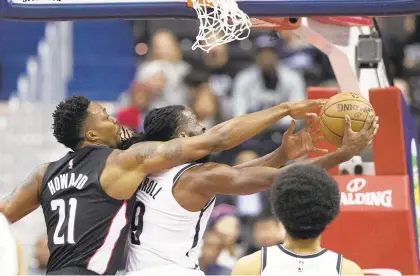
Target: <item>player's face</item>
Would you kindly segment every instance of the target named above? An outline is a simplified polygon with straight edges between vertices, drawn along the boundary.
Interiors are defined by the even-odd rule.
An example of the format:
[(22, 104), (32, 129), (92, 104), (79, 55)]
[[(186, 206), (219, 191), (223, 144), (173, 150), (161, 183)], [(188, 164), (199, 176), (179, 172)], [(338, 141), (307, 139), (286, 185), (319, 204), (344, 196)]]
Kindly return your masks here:
[(186, 119), (185, 129), (184, 130), (185, 135), (182, 136), (188, 136), (190, 137), (200, 135), (204, 133), (206, 129), (198, 120), (196, 115), (189, 109), (184, 109), (183, 113)]
[[(183, 111), (185, 118), (186, 123), (183, 130), (180, 134), (179, 136), (181, 137), (185, 137), (185, 136), (189, 137), (196, 136), (200, 135), (204, 133), (206, 129), (198, 120), (196, 115), (189, 109), (188, 108)], [(208, 155), (196, 161), (202, 163), (206, 163), (210, 161), (210, 155)]]
[(108, 114), (105, 108), (101, 105), (95, 102), (91, 102), (88, 108), (88, 113), (89, 113), (85, 128), (86, 129), (85, 139), (95, 142), (99, 142), (106, 145), (110, 147), (115, 147), (119, 144), (121, 127), (118, 123), (116, 119)]

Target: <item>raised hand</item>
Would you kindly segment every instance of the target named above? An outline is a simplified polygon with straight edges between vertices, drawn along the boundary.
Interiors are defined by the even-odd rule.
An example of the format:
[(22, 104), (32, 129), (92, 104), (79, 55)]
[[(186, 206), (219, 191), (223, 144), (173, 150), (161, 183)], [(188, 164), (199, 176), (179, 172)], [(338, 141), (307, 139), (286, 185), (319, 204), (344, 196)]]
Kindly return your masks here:
[(316, 100), (307, 100), (296, 102), (291, 102), (283, 103), (288, 106), (289, 111), (289, 115), (294, 119), (297, 120), (301, 120), (306, 118), (307, 114), (311, 112), (315, 112), (316, 110), (321, 108), (327, 101), (326, 99), (318, 99)]
[(362, 129), (358, 132), (354, 132), (351, 127), (351, 120), (349, 116), (345, 116), (345, 130), (343, 139), (342, 148), (347, 149), (351, 154), (356, 154), (363, 150), (368, 145), (371, 143), (378, 130), (379, 126), (378, 121), (378, 117), (373, 116), (371, 112), (367, 118)]
[[(287, 154), (288, 159), (291, 160), (296, 159), (304, 155), (309, 152), (322, 153), (327, 153), (328, 150), (315, 147), (314, 144), (324, 138), (323, 136), (319, 136), (320, 131), (321, 130), (317, 129), (310, 131), (308, 127), (295, 134), (293, 134), (296, 128), (296, 124), (293, 120), (288, 130), (284, 133), (282, 142), (282, 146)], [(312, 115), (307, 114), (310, 116), (315, 120)], [(307, 125), (310, 126), (311, 122)]]

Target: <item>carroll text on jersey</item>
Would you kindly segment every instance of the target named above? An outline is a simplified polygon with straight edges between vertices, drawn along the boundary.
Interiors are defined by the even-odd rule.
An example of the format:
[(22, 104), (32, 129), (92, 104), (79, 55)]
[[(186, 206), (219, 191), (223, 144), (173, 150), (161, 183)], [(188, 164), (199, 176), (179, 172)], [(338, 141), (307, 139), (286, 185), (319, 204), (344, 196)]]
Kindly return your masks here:
[(154, 199), (156, 199), (157, 194), (162, 190), (162, 186), (158, 188), (158, 182), (148, 179), (150, 178), (145, 178), (145, 179), (142, 184), (140, 190), (141, 191), (152, 197)]

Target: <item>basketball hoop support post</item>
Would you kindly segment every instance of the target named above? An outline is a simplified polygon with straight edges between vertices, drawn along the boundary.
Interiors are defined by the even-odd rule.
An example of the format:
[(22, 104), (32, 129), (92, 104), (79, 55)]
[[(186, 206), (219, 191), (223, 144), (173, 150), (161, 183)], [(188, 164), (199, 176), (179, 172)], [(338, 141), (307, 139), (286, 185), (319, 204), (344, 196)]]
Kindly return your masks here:
[[(386, 74), (383, 59), (379, 62), (378, 68), (368, 69), (359, 69), (356, 60), (356, 47), (359, 41), (359, 35), (371, 35), (373, 30), (368, 26), (353, 26), (322, 23), (310, 18), (303, 18), (301, 26), (294, 31), (300, 38), (311, 44), (327, 55), (331, 64), (341, 91), (348, 91), (360, 94), (366, 98), (369, 98), (369, 89), (374, 88), (381, 88), (390, 86)], [(363, 74), (359, 73), (363, 70)]]

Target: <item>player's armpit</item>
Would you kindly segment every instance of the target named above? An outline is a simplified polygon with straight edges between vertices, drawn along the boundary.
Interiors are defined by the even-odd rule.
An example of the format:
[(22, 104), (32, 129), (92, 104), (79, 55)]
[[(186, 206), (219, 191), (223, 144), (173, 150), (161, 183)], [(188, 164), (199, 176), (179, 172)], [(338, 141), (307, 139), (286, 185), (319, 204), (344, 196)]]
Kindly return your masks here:
[(208, 199), (217, 194), (238, 195), (246, 195), (251, 194), (269, 189), (275, 178), (280, 174), (280, 170), (278, 169), (266, 167), (255, 167), (239, 169), (230, 166), (214, 163), (206, 163), (206, 164), (192, 168), (184, 175), (182, 181), (190, 191), (203, 195)]
[(44, 164), (38, 168), (22, 183), (9, 195), (0, 202), (0, 212), (4, 214), (11, 223), (13, 223), (19, 220), (37, 208), (38, 208), (39, 204), (38, 195), (44, 174), (49, 164)]
[(260, 275), (261, 269), (261, 251), (258, 251), (250, 255), (243, 257), (236, 262), (232, 270), (231, 276), (232, 275)]
[(363, 276), (364, 274), (362, 269), (354, 262), (347, 259), (343, 259), (341, 274), (343, 276)]

